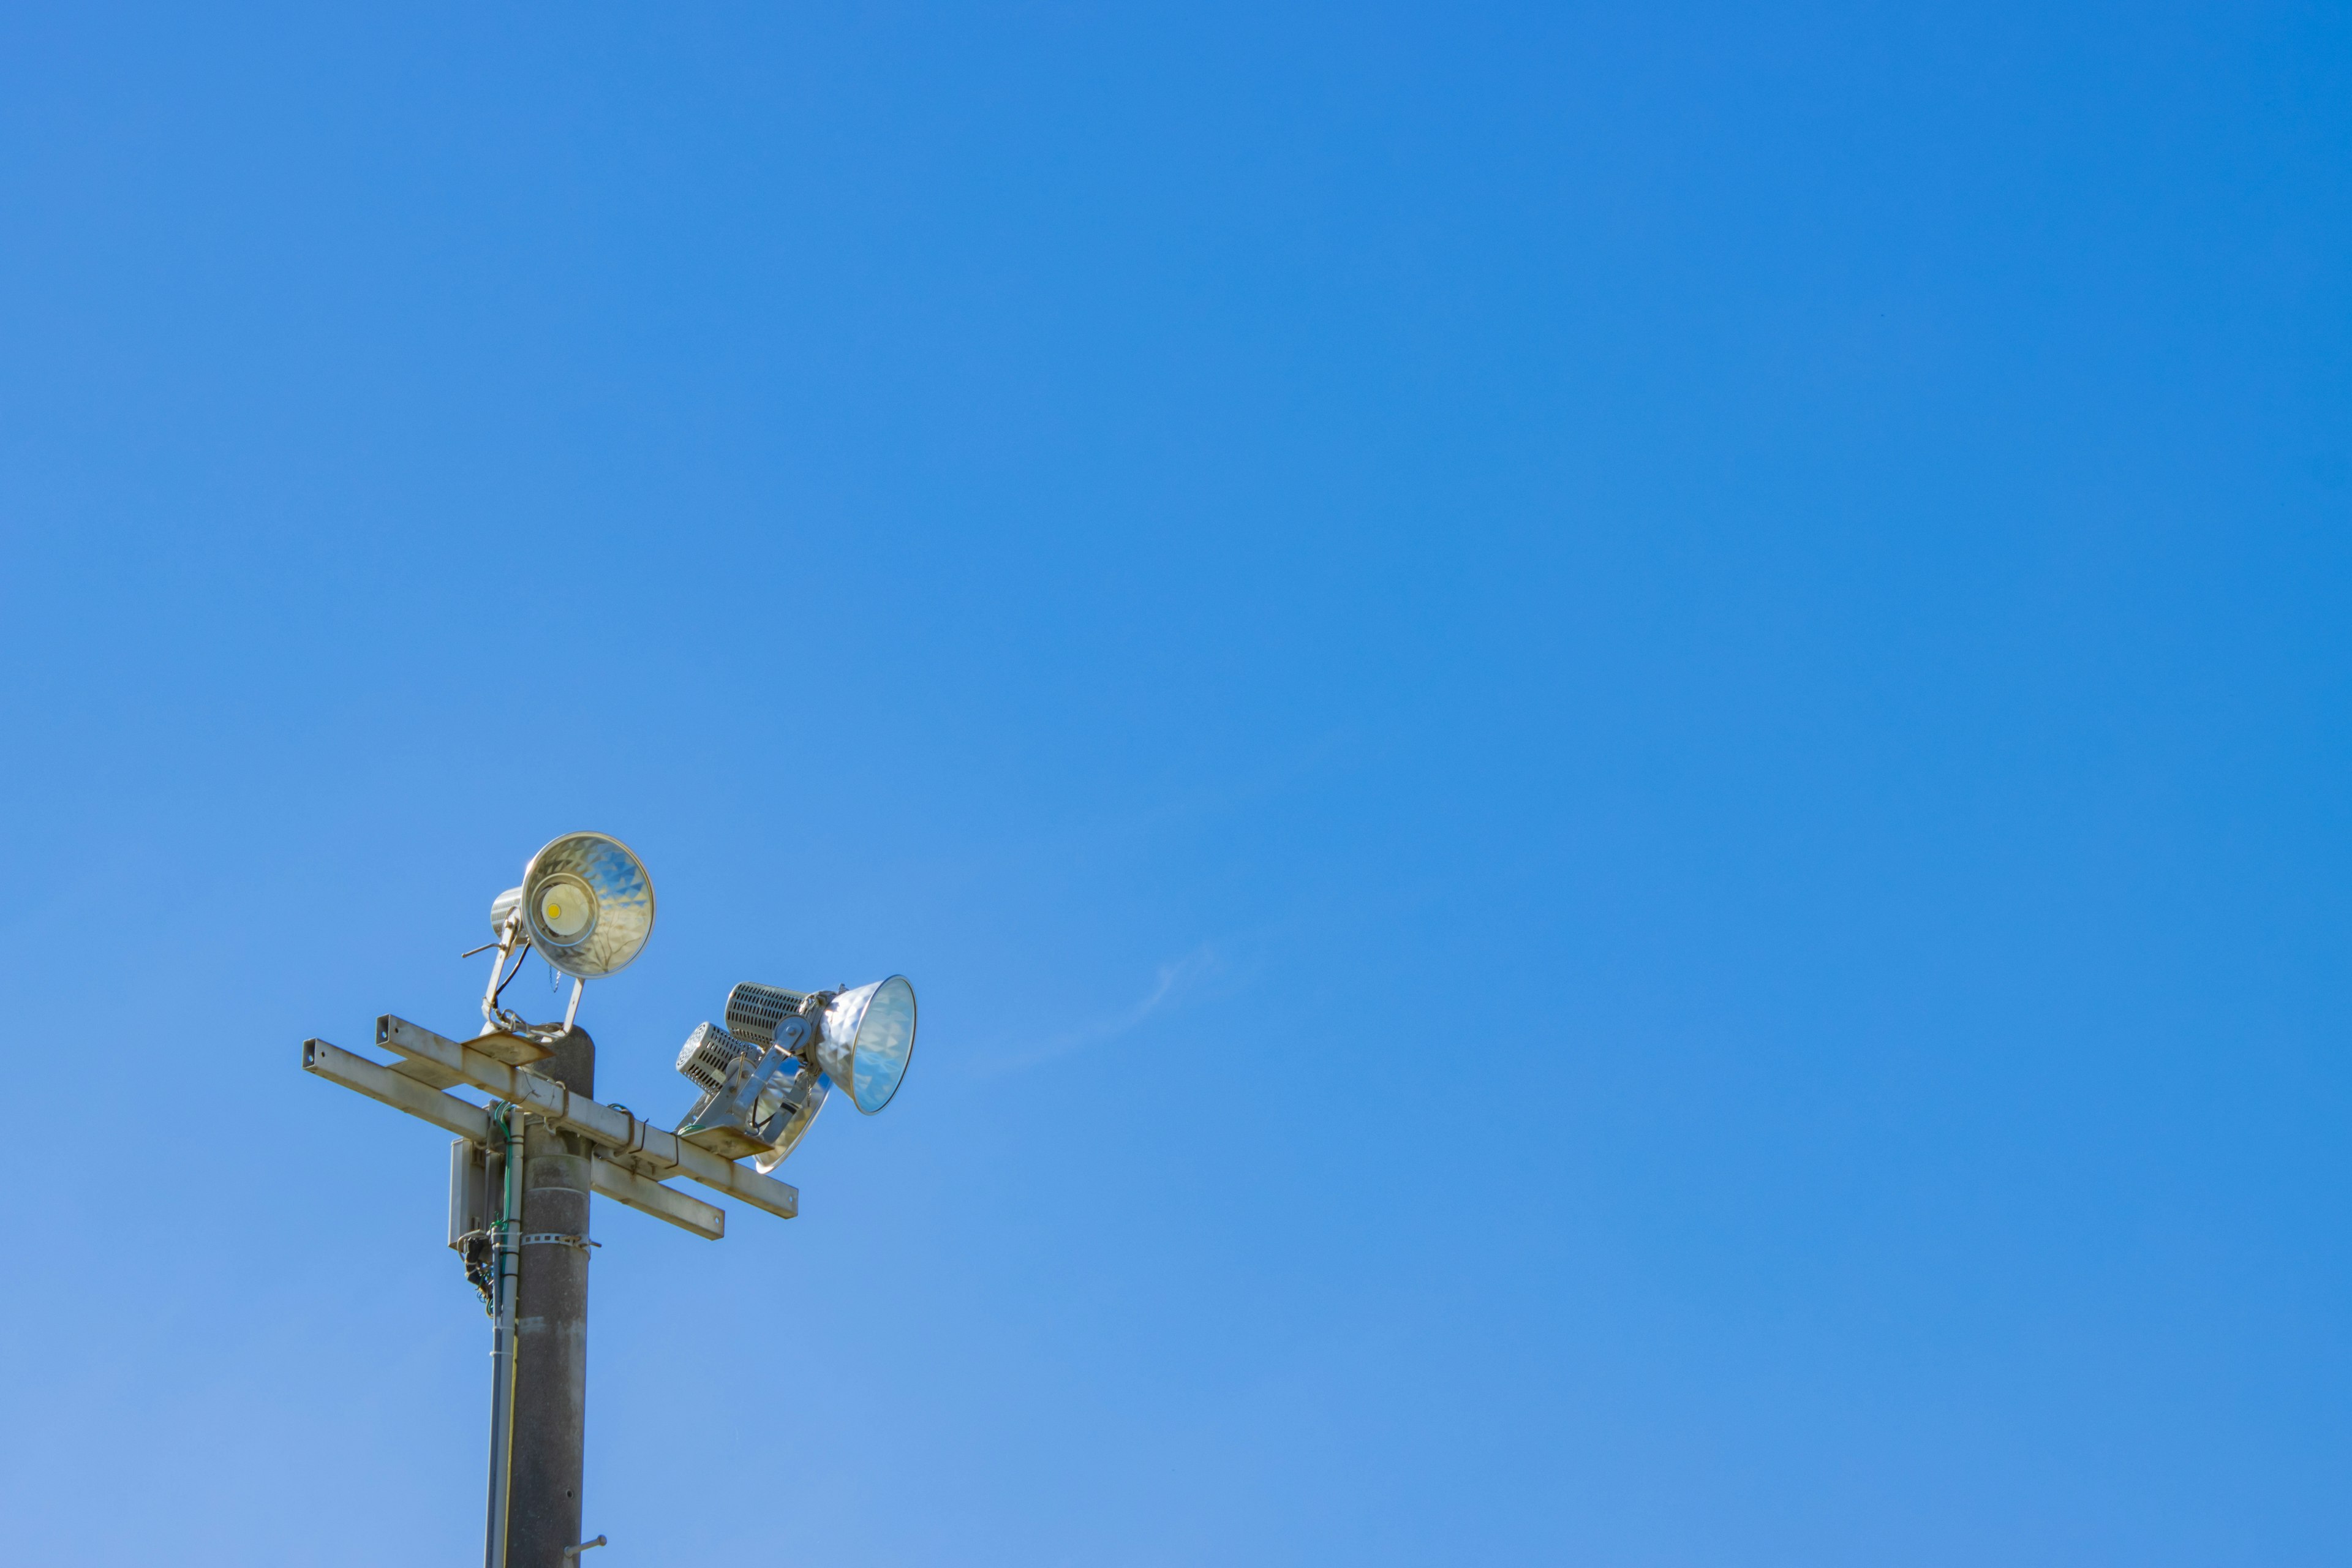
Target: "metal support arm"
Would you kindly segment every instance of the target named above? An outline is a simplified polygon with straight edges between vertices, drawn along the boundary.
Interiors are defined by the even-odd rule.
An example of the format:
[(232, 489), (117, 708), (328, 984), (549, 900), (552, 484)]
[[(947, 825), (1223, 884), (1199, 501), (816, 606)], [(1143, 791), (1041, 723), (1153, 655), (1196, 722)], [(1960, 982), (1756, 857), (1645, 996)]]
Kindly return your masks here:
[(541, 1117), (612, 1151), (622, 1163), (656, 1180), (677, 1173), (785, 1219), (797, 1215), (797, 1190), (790, 1184), (759, 1173), (698, 1147), (622, 1110), (602, 1104), (555, 1081), (498, 1060), (467, 1044), (453, 1041), (394, 1016), (378, 1019), (376, 1043)]
[[(305, 1041), (302, 1063), (305, 1070), (353, 1089), (485, 1146), (492, 1142), (496, 1126), (486, 1110), (319, 1039)], [(591, 1174), (595, 1192), (711, 1240), (724, 1234), (725, 1211), (649, 1179), (608, 1154), (593, 1161)], [(525, 1073), (534, 1083), (548, 1081)], [(741, 1174), (761, 1181), (753, 1172)]]

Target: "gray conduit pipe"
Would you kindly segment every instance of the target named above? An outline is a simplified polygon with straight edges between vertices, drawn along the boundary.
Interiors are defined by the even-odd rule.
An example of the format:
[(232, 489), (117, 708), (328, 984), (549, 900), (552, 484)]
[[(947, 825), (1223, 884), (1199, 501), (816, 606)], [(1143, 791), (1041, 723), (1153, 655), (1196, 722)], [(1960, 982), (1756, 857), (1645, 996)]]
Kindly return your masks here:
[(506, 1568), (510, 1483), (513, 1465), (513, 1427), (516, 1350), (515, 1316), (519, 1271), (522, 1141), (514, 1124), (515, 1106), (502, 1102), (495, 1108), (495, 1119), (504, 1136), (502, 1200), (497, 1247), (497, 1303), (494, 1332), (490, 1470), (486, 1568)]

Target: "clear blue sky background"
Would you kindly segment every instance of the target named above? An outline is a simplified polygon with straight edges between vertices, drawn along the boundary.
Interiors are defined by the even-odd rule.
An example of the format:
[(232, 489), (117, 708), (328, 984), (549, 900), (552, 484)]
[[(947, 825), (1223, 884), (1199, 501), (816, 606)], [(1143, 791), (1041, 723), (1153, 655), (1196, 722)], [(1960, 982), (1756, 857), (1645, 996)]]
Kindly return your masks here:
[(0, 1503), (12, 1562), (418, 1564), (478, 1551), (488, 1336), (443, 1239), (444, 1137), (298, 1070), (306, 1035), (361, 1046), (379, 1012), (468, 1026), (489, 900), (554, 833), (604, 828), (649, 860), (660, 923), (640, 963), (587, 994), (604, 1097), (674, 1118), (690, 1098), (669, 1060), (732, 983), (915, 978), (924, 1030), (907, 1092), (878, 1119), (832, 1109), (790, 1166), (804, 1213), (710, 1243), (600, 1206), (587, 1525), (633, 1564), (2334, 1564), (2352, 1550), (2352, 18), (2340, 5), (11, 6), (0, 19), (0, 512), (5, 526), (6, 1068), (14, 1197), (0, 1218)]

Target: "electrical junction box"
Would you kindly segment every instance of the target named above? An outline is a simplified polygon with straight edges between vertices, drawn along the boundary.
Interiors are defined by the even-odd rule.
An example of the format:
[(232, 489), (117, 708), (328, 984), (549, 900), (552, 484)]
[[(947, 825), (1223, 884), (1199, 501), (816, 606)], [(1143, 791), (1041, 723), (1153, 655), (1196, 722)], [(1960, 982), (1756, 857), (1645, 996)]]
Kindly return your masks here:
[(463, 1251), (467, 1237), (485, 1233), (500, 1218), (503, 1193), (504, 1156), (467, 1139), (454, 1140), (450, 1152), (448, 1229), (447, 1245), (454, 1250)]

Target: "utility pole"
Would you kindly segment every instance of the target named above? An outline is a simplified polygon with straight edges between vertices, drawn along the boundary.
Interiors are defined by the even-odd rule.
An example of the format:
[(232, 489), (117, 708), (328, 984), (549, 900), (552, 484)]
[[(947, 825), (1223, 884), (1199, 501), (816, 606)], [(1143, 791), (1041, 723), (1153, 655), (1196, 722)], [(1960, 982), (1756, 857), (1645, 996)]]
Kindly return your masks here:
[[(526, 1121), (522, 1142), (520, 1270), (515, 1313), (514, 1427), (528, 1439), (513, 1445), (509, 1487), (505, 1568), (571, 1568), (564, 1552), (582, 1541), (592, 1159), (584, 1140), (533, 1118)], [(532, 1070), (583, 1097), (593, 1097), (594, 1045), (585, 1031), (575, 1027), (560, 1038), (553, 1054)]]
[[(900, 974), (845, 991), (798, 991), (746, 982), (728, 993), (725, 1015), (736, 1032), (707, 1022), (693, 1029), (675, 1065), (701, 1095), (676, 1132), (594, 1100), (595, 1045), (575, 1021), (584, 983), (624, 969), (642, 949), (654, 918), (651, 880), (632, 851), (608, 835), (578, 833), (552, 840), (526, 864), (523, 883), (492, 900), (493, 960), (478, 1034), (454, 1039), (391, 1014), (377, 1017), (373, 1044), (392, 1060), (373, 1059), (314, 1037), (302, 1042), (302, 1068), (451, 1132), (448, 1241), (490, 1311), (494, 1325), (486, 1568), (572, 1568), (605, 1536), (582, 1541), (591, 1196), (597, 1194), (708, 1240), (725, 1235), (725, 1212), (669, 1184), (680, 1176), (781, 1219), (798, 1214), (798, 1191), (768, 1174), (793, 1150), (836, 1081), (863, 1115), (879, 1111), (895, 1095), (912, 1048), (916, 1021), (913, 988)], [(524, 952), (534, 949), (575, 984), (561, 1025), (530, 1025), (499, 1003)], [(455, 1087), (488, 1096), (487, 1106), (446, 1091)]]

